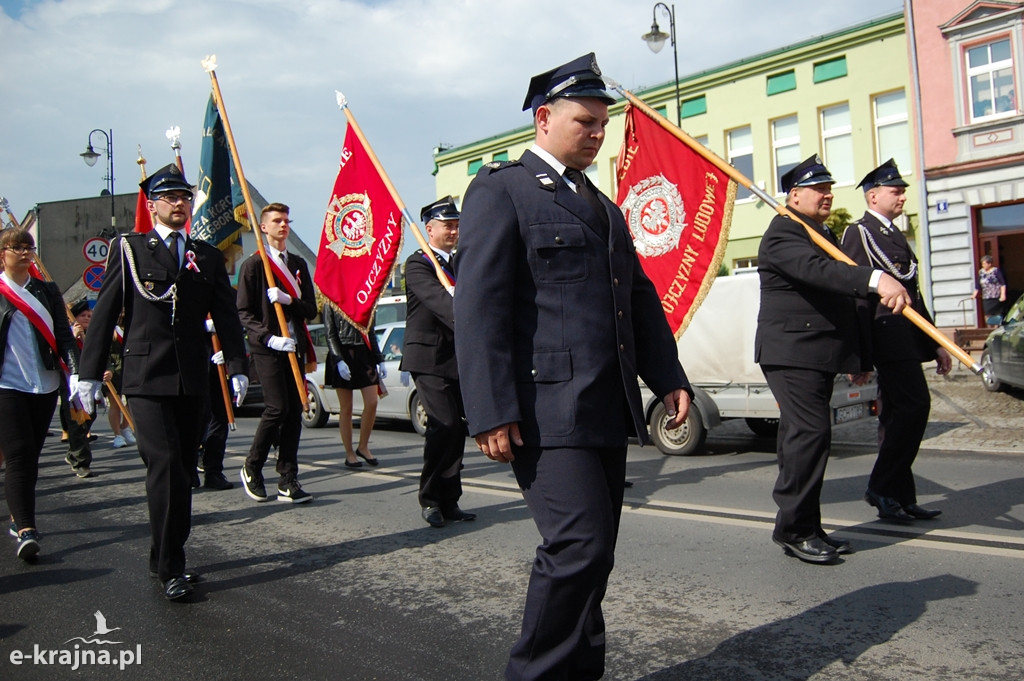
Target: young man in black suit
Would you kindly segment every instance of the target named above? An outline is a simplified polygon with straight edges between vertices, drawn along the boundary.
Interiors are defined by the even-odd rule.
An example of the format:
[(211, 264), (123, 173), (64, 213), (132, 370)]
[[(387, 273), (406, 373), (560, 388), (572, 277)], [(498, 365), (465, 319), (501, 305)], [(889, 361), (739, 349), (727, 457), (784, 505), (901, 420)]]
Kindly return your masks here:
[(462, 493), (461, 472), (466, 436), (463, 405), (455, 353), (453, 300), (455, 281), (453, 252), (459, 241), (459, 213), (452, 197), (448, 196), (422, 208), (420, 217), (426, 227), (430, 246), (444, 273), (445, 283), (438, 278), (430, 255), (418, 250), (407, 259), (405, 270), (407, 302), (407, 314), (401, 370), (410, 372), (427, 415), (423, 467), (420, 480), (419, 500), (423, 519), (433, 527), (443, 527), (447, 522), (475, 520), (476, 515), (463, 510), (457, 505)]
[[(879, 432), (879, 451), (865, 494), (865, 501), (877, 508), (879, 517), (903, 522), (937, 517), (942, 511), (918, 506), (912, 467), (927, 425), (930, 408), (930, 393), (921, 363), (936, 359), (938, 374), (950, 372), (952, 361), (949, 353), (904, 317), (870, 299), (861, 304), (871, 326), (869, 356), (876, 369), (880, 395)], [(916, 256), (906, 238), (893, 221), (903, 213), (907, 185), (892, 158), (866, 175), (858, 186), (863, 188), (868, 208), (861, 220), (848, 226), (842, 238), (842, 248), (855, 262), (883, 270), (902, 282), (911, 298), (911, 306), (927, 320), (932, 321), (918, 287), (918, 265)]]
[(196, 574), (186, 570), (184, 546), (191, 528), (191, 476), (202, 431), (210, 361), (205, 340), (207, 315), (211, 315), (220, 333), (232, 383), (240, 402), (248, 387), (247, 366), (243, 337), (222, 252), (205, 242), (192, 240), (185, 231), (191, 211), (193, 192), (180, 170), (173, 163), (153, 173), (140, 185), (148, 197), (147, 208), (157, 216), (152, 232), (125, 235), (111, 242), (105, 274), (83, 350), (78, 391), (82, 404), (89, 410), (107, 364), (114, 328), (124, 309), (123, 393), (128, 397), (136, 425), (137, 446), (146, 467), (146, 488), (152, 534), (149, 563), (151, 574), (163, 581), (165, 598), (176, 601), (191, 594)]
[(877, 292), (881, 302), (896, 313), (910, 302), (905, 289), (892, 276), (866, 266), (852, 266), (833, 259), (810, 239), (803, 222), (838, 246), (835, 236), (824, 223), (831, 213), (833, 177), (816, 154), (799, 164), (781, 178), (782, 189), (787, 193), (786, 206), (804, 221), (780, 215), (774, 217), (760, 243), (758, 260), (761, 294), (754, 354), (781, 409), (777, 448), (779, 473), (773, 494), (779, 508), (772, 540), (788, 554), (810, 563), (836, 562), (839, 553), (851, 553), (850, 543), (827, 535), (821, 526), (820, 494), (831, 443), (831, 413), (829, 405), (837, 372), (850, 374), (858, 383), (866, 380), (870, 365), (861, 354), (861, 332), (854, 301)]
[(677, 427), (685, 419), (692, 396), (655, 288), (643, 272), (621, 211), (592, 185), (582, 172), (591, 166), (603, 142), (612, 97), (591, 53), (531, 79), (523, 109), (532, 109), (536, 144), (517, 161), (487, 164), (470, 184), (463, 206), (455, 301), (455, 343), (470, 430), (483, 454), (496, 461), (510, 463), (541, 536), (527, 594), (521, 636), (511, 651), (505, 679), (598, 679), (604, 673), (605, 633), (601, 604), (613, 563), (624, 489), (627, 437), (648, 440), (637, 375), (663, 400)]
[[(299, 256), (286, 250), (290, 230), (289, 207), (280, 203), (270, 203), (261, 210), (260, 229), (266, 235), (267, 252), (274, 274), (274, 281), (268, 283), (260, 253), (255, 253), (244, 261), (240, 269), (237, 296), (238, 315), (248, 335), (250, 352), (263, 388), (265, 408), (240, 475), (246, 495), (258, 502), (268, 501), (262, 470), (272, 447), (277, 445), (278, 500), (294, 503), (308, 503), (314, 498), (299, 485), (297, 456), (301, 430), (302, 405), (289, 357), (289, 353), (297, 353), (300, 368), (305, 365), (304, 357), (315, 361), (306, 323), (317, 315), (314, 287), (306, 262)], [(287, 336), (283, 335), (273, 303), (283, 305)]]

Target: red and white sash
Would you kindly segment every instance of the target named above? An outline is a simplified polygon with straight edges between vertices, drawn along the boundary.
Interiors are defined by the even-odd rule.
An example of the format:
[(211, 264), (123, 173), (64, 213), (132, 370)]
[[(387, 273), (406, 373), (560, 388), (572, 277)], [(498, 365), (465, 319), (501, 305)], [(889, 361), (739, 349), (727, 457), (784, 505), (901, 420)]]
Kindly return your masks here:
[[(297, 300), (301, 299), (300, 274), (298, 270), (293, 274), (283, 267), (278, 258), (268, 254), (268, 260), (276, 280), (281, 283), (283, 288), (288, 295)], [(305, 323), (300, 320), (307, 339), (306, 373), (312, 372), (316, 367), (316, 358), (312, 340)]]
[(33, 326), (44, 338), (58, 360), (61, 368), (65, 373), (71, 374), (58, 349), (55, 337), (52, 315), (36, 297), (30, 293), (22, 294), (23, 288), (13, 288), (6, 282), (4, 278), (0, 276), (0, 293), (17, 309), (24, 314)]

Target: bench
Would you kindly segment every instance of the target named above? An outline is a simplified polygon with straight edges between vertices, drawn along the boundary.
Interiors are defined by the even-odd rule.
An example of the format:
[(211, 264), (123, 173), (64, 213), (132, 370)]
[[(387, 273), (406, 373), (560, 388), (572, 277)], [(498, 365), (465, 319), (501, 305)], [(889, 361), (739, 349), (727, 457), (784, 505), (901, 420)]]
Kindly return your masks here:
[(958, 328), (954, 330), (954, 341), (956, 345), (968, 352), (983, 349), (985, 341), (990, 333), (992, 329), (982, 328)]

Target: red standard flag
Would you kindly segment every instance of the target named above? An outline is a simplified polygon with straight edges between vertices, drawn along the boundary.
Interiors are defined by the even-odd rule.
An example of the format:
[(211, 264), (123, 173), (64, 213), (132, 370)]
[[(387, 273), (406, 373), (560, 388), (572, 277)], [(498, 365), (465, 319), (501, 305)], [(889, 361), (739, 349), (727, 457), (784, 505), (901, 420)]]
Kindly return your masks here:
[(314, 280), (321, 292), (339, 308), (347, 319), (363, 333), (367, 333), (380, 293), (389, 280), (402, 248), (405, 220), (376, 167), (354, 130), (354, 126), (348, 125), (340, 159), (340, 167), (324, 220)]
[(616, 202), (623, 212), (644, 271), (656, 287), (669, 324), (677, 338), (682, 334), (718, 272), (727, 243), (736, 185), (725, 173), (635, 107), (628, 106), (626, 112), (626, 132), (617, 167), (618, 187)]
[(134, 232), (139, 233), (146, 233), (153, 229), (153, 223), (152, 216), (148, 209), (147, 198), (144, 191), (140, 188), (137, 200), (135, 219)]

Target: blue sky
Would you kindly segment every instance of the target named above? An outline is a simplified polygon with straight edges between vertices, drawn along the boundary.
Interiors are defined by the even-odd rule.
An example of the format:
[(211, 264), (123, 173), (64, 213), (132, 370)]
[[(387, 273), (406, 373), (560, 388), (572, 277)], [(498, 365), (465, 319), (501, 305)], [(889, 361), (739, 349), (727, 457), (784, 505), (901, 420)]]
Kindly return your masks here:
[[(19, 218), (36, 203), (97, 195), (104, 186), (104, 159), (89, 169), (80, 157), (91, 129), (113, 129), (116, 194), (134, 191), (138, 180), (137, 144), (153, 170), (173, 160), (164, 131), (180, 125), (186, 174), (193, 181), (197, 173), (201, 128), (211, 82), (199, 61), (212, 52), (218, 56), (218, 75), (245, 174), (267, 199), (289, 203), (297, 232), (315, 249), (337, 168), (346, 119), (336, 106), (334, 90), (341, 90), (401, 196), (413, 213), (435, 199), (432, 151), (438, 144), (458, 145), (530, 124), (521, 106), (529, 77), (593, 50), (604, 73), (634, 91), (673, 80), (672, 47), (653, 55), (639, 37), (650, 29), (654, 3), (631, 0), (590, 0), (585, 4), (539, 0), (144, 0), (0, 0), (0, 191)], [(680, 75), (689, 74), (903, 10), (899, 0), (797, 2), (793, 0), (719, 0), (713, 3), (676, 4)], [(659, 9), (658, 21), (667, 32), (668, 18)]]

